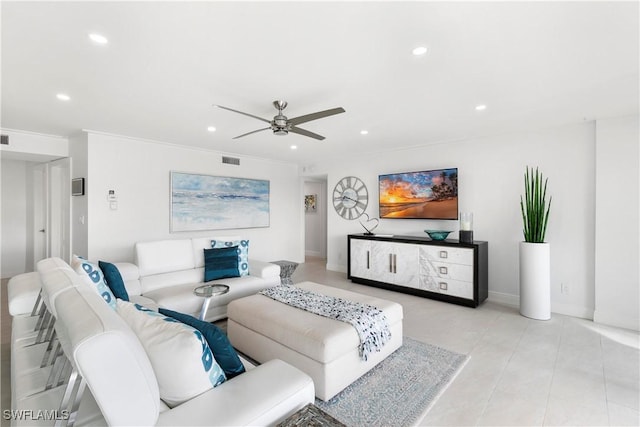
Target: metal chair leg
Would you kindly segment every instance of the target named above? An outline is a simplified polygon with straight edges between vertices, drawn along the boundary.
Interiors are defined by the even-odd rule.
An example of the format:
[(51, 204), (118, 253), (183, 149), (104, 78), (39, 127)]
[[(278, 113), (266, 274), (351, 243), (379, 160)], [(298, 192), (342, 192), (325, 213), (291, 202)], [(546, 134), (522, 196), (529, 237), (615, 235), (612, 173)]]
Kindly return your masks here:
[(36, 316), (41, 302), (43, 303), (42, 298), (42, 289), (39, 293), (33, 308), (30, 316)]
[(60, 427), (65, 426), (69, 427), (74, 425), (83, 394), (86, 387), (86, 383), (82, 377), (74, 367), (71, 373), (61, 401), (59, 415), (67, 414), (67, 417), (59, 417), (53, 426)]
[(63, 369), (66, 362), (66, 358), (61, 357), (56, 359), (52, 367), (48, 378), (45, 386), (45, 390), (48, 390), (54, 387), (54, 384), (56, 384), (60, 369)]
[(38, 331), (42, 326), (43, 321), (46, 314), (47, 313), (48, 313), (46, 305), (43, 302), (40, 307), (38, 314), (39, 318), (34, 329), (34, 331)]
[(55, 344), (56, 348), (56, 352), (53, 354), (56, 355), (58, 350), (57, 345), (60, 345), (59, 344), (55, 330), (54, 330), (50, 339), (47, 347), (43, 356), (43, 358), (40, 367), (43, 368), (47, 366), (51, 363), (50, 360), (50, 356), (52, 351), (54, 347)]
[(86, 382), (81, 376), (80, 379), (75, 396), (73, 400), (73, 404), (70, 409), (69, 416), (66, 425), (69, 427), (73, 427), (75, 423), (80, 406), (83, 395), (86, 388)]
[(44, 337), (48, 327), (51, 322), (54, 318), (53, 317), (49, 312), (50, 311), (46, 311), (44, 317), (43, 321), (35, 341), (35, 344), (38, 344), (44, 342)]

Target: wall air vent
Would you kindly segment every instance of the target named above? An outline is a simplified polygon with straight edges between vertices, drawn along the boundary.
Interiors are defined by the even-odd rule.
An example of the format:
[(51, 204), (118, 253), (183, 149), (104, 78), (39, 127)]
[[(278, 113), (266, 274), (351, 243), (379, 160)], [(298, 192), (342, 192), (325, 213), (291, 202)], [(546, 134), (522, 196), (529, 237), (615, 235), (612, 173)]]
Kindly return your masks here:
[(240, 159), (238, 158), (223, 156), (222, 158), (222, 162), (223, 164), (240, 165)]
[(0, 144), (3, 145), (9, 145), (9, 136), (7, 135), (0, 135)]

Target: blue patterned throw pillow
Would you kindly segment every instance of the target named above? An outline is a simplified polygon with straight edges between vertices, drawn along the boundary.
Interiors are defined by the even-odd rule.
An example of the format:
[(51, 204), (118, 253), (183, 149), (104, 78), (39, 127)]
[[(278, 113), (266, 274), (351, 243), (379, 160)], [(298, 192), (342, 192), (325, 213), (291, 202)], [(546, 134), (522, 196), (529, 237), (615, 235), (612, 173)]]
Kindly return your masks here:
[(224, 382), (226, 378), (224, 372), (215, 359), (206, 339), (200, 331), (175, 319), (146, 308), (138, 304), (118, 300), (117, 305), (118, 313), (135, 333), (146, 351), (156, 376), (160, 392), (160, 397), (168, 406), (172, 408)]
[(114, 295), (107, 285), (104, 278), (104, 274), (98, 265), (75, 255), (74, 255), (72, 265), (75, 272), (81, 276), (85, 282), (94, 287), (98, 293), (109, 305), (112, 309), (116, 310), (116, 299)]
[(235, 240), (231, 241), (215, 240), (211, 240), (211, 248), (222, 248), (237, 247), (238, 265), (238, 269), (241, 276), (245, 276), (249, 275), (249, 264), (248, 260), (249, 240)]

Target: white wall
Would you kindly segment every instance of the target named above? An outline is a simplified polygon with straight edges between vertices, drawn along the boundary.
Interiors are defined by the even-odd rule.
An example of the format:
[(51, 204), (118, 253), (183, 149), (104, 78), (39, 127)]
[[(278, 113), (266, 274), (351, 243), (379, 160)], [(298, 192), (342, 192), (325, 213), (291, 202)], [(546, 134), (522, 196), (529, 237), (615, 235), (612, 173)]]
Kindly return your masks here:
[(0, 277), (7, 278), (27, 271), (27, 222), (28, 194), (26, 182), (28, 178), (29, 162), (17, 160), (10, 160), (2, 159), (0, 164), (1, 194), (1, 248)]
[(305, 212), (305, 254), (311, 256), (326, 257), (326, 218), (327, 210), (326, 187), (326, 182), (320, 181), (306, 181), (304, 183), (304, 195), (310, 195), (315, 194), (317, 197), (317, 208), (316, 212)]
[[(192, 149), (174, 145), (98, 133), (88, 133), (88, 171), (86, 193), (88, 205), (87, 221), (88, 229), (88, 258), (97, 260), (133, 261), (133, 244), (138, 241), (206, 236), (240, 235), (250, 239), (250, 257), (267, 261), (281, 259), (304, 262), (304, 249), (301, 237), (303, 226), (302, 186), (299, 178), (297, 165), (239, 156), (241, 160), (241, 166), (221, 164), (221, 153), (199, 149)], [(175, 171), (270, 180), (270, 227), (235, 230), (221, 230), (194, 232), (170, 233), (170, 171)], [(118, 201), (118, 210), (111, 210), (107, 198), (108, 190), (115, 190)]]
[(88, 173), (88, 134), (84, 132), (69, 138), (69, 154), (72, 159), (72, 169), (71, 174), (72, 178), (85, 178), (85, 196), (72, 196), (71, 204), (72, 244), (73, 253), (79, 256), (88, 257), (88, 243), (89, 239), (88, 232), (88, 192), (87, 190), (89, 182)]
[(9, 136), (9, 145), (0, 145), (0, 152), (4, 159), (11, 158), (30, 161), (40, 162), (44, 162), (68, 156), (68, 140), (64, 137), (45, 135), (33, 132), (5, 129), (1, 129), (1, 133)]
[[(382, 153), (363, 153), (357, 158), (310, 166), (315, 174), (328, 173), (327, 191), (331, 191), (338, 180), (344, 176), (353, 175), (362, 179), (367, 186), (371, 198), (367, 212), (371, 217), (378, 217), (378, 175), (386, 173), (457, 167), (459, 176), (459, 210), (474, 212), (474, 239), (489, 241), (489, 299), (517, 305), (519, 300), (518, 267), (518, 242), (523, 240), (519, 200), (524, 188), (523, 177), (526, 166), (538, 166), (549, 181), (549, 191), (553, 198), (546, 240), (551, 243), (552, 253), (551, 290), (553, 311), (592, 319), (594, 307), (594, 224), (595, 219), (594, 170), (595, 134), (594, 123), (583, 123), (534, 132), (495, 136), (445, 144)], [(329, 207), (328, 218), (328, 253), (327, 268), (346, 272), (347, 252), (347, 234), (364, 231), (357, 221), (343, 220)], [(423, 230), (429, 228), (458, 231), (458, 221), (399, 220), (382, 219), (376, 233), (407, 234), (424, 235)], [(561, 283), (568, 285), (569, 294), (561, 294)], [(453, 233), (450, 238), (457, 239), (457, 233)]]
[(595, 285), (596, 307), (594, 321), (640, 331), (640, 276), (639, 272), (640, 258), (640, 215), (639, 211), (640, 195), (640, 174), (639, 123), (638, 116), (597, 121), (596, 130), (597, 139), (596, 148), (596, 220)]

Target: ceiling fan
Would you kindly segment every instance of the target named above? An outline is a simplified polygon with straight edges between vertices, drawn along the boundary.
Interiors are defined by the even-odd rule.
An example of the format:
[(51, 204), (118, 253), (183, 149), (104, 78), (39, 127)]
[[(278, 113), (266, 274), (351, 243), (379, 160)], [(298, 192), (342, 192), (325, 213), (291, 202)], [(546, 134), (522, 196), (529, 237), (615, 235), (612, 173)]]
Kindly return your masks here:
[(319, 140), (324, 140), (325, 137), (301, 128), (297, 127), (297, 125), (344, 112), (346, 111), (340, 107), (309, 114), (289, 119), (283, 115), (283, 110), (287, 107), (288, 103), (284, 101), (277, 100), (273, 102), (274, 107), (278, 110), (278, 114), (271, 120), (266, 119), (247, 113), (219, 105), (213, 105), (216, 107), (251, 117), (270, 124), (269, 126), (240, 135), (233, 138), (236, 139), (247, 136), (251, 134), (271, 129), (275, 135), (286, 135), (290, 132), (305, 136)]

